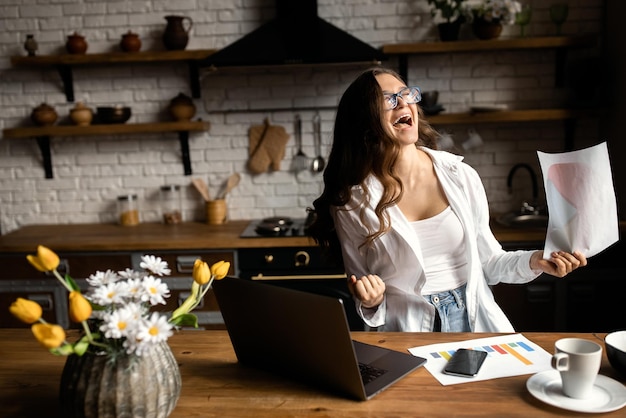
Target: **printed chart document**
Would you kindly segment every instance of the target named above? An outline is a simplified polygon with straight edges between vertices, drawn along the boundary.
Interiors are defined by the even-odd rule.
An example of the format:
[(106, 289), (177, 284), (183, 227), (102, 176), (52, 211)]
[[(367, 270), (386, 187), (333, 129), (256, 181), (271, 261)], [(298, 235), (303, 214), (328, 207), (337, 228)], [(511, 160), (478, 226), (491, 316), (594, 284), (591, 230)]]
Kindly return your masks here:
[[(536, 373), (551, 369), (551, 361), (552, 355), (520, 334), (512, 334), (508, 335), (483, 338), (450, 343), (442, 343), (410, 348), (408, 351), (414, 355), (428, 359), (424, 367), (443, 385), (459, 384), (504, 377)], [(456, 350), (462, 348), (486, 351), (488, 355), (476, 377), (467, 378), (444, 374), (443, 369)]]
[(543, 258), (548, 259), (551, 252), (561, 250), (571, 252), (579, 250), (588, 258), (604, 250), (619, 240), (619, 228), (617, 208), (607, 144), (604, 142), (595, 146), (577, 151), (552, 154), (538, 152), (545, 187), (549, 218)]

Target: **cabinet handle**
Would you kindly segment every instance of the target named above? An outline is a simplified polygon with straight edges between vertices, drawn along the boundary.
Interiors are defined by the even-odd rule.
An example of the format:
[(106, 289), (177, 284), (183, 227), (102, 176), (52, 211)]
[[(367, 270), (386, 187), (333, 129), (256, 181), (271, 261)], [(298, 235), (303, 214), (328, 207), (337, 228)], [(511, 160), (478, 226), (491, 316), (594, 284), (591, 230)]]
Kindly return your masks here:
[(177, 256), (176, 260), (177, 268), (178, 273), (193, 273), (193, 267), (196, 259), (201, 258), (200, 256)]

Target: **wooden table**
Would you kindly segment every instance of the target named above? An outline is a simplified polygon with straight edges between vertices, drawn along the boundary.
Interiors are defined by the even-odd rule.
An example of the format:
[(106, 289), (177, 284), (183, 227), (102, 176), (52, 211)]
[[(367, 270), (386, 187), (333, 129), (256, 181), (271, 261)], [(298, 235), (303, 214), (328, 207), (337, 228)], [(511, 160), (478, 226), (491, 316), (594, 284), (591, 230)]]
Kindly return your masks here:
[[(405, 417), (440, 416), (523, 417), (590, 416), (553, 407), (534, 398), (526, 389), (527, 375), (496, 379), (443, 387), (423, 366), (371, 400), (362, 402), (341, 398), (325, 391), (238, 364), (227, 333), (223, 331), (205, 331), (183, 330), (170, 338), (170, 345), (180, 365), (183, 386), (181, 396), (171, 418), (209, 417), (330, 417)], [(59, 418), (57, 397), (60, 375), (66, 358), (53, 356), (40, 347), (27, 329), (0, 329), (0, 416), (25, 418), (34, 417)], [(498, 334), (444, 333), (391, 333), (355, 332), (353, 339), (402, 351), (415, 346), (493, 336)], [(525, 337), (552, 353), (554, 342), (559, 338), (575, 336), (597, 341), (603, 345), (604, 334), (524, 333)], [(605, 354), (600, 373), (625, 382), (610, 366)], [(626, 408), (602, 416), (626, 416)]]

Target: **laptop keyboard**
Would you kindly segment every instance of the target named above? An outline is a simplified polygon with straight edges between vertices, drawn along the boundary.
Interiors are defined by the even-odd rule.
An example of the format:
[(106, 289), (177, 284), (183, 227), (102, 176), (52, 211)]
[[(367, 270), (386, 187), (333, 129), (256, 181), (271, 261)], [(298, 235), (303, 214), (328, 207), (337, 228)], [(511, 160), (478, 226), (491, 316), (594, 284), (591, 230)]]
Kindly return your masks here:
[(382, 375), (387, 372), (387, 370), (374, 367), (370, 365), (363, 363), (359, 363), (359, 367), (362, 379), (364, 384), (369, 383)]

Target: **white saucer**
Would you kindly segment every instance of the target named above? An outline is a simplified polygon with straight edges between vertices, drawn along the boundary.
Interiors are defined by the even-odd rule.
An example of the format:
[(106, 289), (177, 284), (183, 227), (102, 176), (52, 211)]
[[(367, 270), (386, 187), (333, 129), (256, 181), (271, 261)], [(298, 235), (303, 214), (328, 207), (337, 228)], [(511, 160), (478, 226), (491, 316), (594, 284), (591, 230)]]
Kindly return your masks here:
[(626, 387), (619, 382), (603, 375), (598, 375), (590, 398), (586, 399), (576, 399), (570, 398), (563, 394), (561, 380), (559, 372), (555, 370), (549, 370), (535, 374), (527, 380), (526, 386), (530, 393), (538, 399), (548, 404), (568, 410), (580, 412), (599, 413), (614, 411), (619, 409), (626, 405)]

